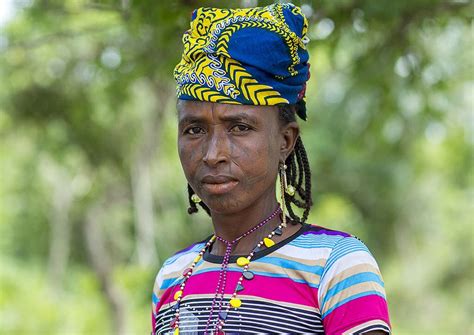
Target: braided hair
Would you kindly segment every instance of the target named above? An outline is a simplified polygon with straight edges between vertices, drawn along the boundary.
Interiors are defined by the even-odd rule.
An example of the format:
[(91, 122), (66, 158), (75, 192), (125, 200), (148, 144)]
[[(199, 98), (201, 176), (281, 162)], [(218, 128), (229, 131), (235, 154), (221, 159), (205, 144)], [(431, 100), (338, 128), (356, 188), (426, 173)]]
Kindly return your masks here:
[[(312, 205), (311, 184), (311, 174), (310, 167), (306, 151), (304, 145), (300, 136), (298, 136), (293, 150), (285, 160), (287, 180), (288, 184), (295, 186), (295, 195), (285, 194), (285, 206), (292, 221), (302, 223), (306, 222)], [(306, 109), (303, 99), (299, 103), (292, 105), (286, 104), (278, 105), (280, 121), (283, 125), (296, 121), (296, 114), (306, 121)], [(292, 205), (297, 207), (303, 209), (303, 213), (300, 218), (294, 211)]]
[[(285, 194), (285, 206), (292, 222), (299, 223), (303, 223), (307, 220), (312, 203), (311, 188), (311, 173), (306, 151), (300, 136), (297, 137), (294, 149), (289, 155), (285, 161), (287, 168), (286, 172), (287, 176), (287, 182), (295, 187), (295, 194), (292, 196)], [(278, 105), (280, 122), (283, 125), (296, 121), (296, 114), (306, 121), (306, 109), (303, 99), (298, 104), (282, 104)], [(188, 198), (189, 204), (188, 213), (191, 214), (198, 212), (198, 205), (205, 210), (208, 215), (210, 215), (210, 210), (204, 202), (195, 203), (192, 198), (194, 191), (188, 183)], [(294, 212), (292, 205), (304, 210), (301, 218)]]

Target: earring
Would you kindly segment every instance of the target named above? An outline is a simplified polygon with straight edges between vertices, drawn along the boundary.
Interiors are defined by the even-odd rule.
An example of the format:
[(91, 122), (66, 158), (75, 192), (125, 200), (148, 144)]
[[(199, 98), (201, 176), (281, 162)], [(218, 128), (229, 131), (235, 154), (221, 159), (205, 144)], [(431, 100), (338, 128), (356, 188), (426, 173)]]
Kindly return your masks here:
[(280, 163), (279, 170), (280, 184), (281, 188), (280, 193), (281, 198), (280, 203), (282, 210), (282, 226), (285, 227), (287, 226), (286, 221), (286, 209), (285, 195), (286, 181), (286, 166), (284, 163)]
[(196, 202), (196, 204), (201, 202), (202, 201), (200, 197), (196, 194), (194, 194), (196, 193), (192, 194), (191, 199), (195, 204)]
[(294, 186), (290, 184), (288, 184), (287, 180), (286, 171), (287, 167), (286, 164), (281, 164), (283, 171), (282, 176), (283, 174), (283, 182), (285, 193), (291, 196), (294, 196), (296, 191)]

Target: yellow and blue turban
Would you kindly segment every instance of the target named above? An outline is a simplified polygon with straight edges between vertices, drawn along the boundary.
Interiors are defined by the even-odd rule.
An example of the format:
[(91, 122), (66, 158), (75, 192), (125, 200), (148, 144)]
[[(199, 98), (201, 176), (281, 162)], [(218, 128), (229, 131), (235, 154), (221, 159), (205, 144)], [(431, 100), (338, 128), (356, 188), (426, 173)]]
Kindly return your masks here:
[(194, 10), (191, 20), (191, 27), (183, 36), (184, 51), (181, 60), (174, 70), (174, 76), (177, 82), (177, 94), (179, 99), (235, 104), (260, 105), (294, 104), (303, 100), (309, 73), (308, 53), (305, 47), (309, 40), (306, 35), (308, 26), (307, 21), (300, 8), (291, 4), (275, 4), (265, 7), (234, 9), (201, 8)]

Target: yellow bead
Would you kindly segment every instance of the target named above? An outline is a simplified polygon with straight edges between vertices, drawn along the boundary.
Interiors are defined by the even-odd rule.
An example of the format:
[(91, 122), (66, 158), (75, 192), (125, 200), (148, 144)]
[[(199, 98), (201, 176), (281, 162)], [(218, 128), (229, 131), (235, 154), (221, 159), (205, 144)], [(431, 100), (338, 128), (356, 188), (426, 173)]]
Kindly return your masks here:
[(179, 328), (175, 328), (174, 333), (173, 331), (173, 335), (179, 335)]
[(269, 238), (265, 237), (263, 240), (264, 243), (266, 247), (270, 247), (274, 245), (275, 243), (274, 241)]
[(240, 299), (236, 298), (232, 298), (230, 301), (230, 305), (235, 308), (239, 308), (240, 307), (242, 303)]
[(239, 257), (237, 260), (237, 264), (242, 267), (248, 264), (249, 264), (250, 261), (245, 257)]
[(183, 292), (184, 291), (181, 290), (177, 291), (174, 295), (174, 300), (176, 300), (182, 296)]
[(196, 263), (203, 257), (201, 255), (197, 255), (193, 261), (195, 263)]
[(290, 185), (288, 185), (285, 190), (288, 195), (293, 196), (294, 196), (296, 191), (294, 186)]
[(196, 194), (194, 194), (191, 196), (191, 200), (195, 203), (200, 203), (202, 201), (200, 197)]

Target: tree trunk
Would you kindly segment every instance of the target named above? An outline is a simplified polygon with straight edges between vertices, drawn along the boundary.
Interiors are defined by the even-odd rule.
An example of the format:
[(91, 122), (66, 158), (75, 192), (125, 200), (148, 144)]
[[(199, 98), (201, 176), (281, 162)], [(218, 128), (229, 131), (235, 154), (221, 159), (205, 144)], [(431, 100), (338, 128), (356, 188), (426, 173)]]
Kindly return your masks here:
[(100, 204), (97, 203), (89, 209), (86, 215), (84, 229), (86, 244), (91, 263), (100, 283), (112, 313), (111, 317), (112, 323), (113, 334), (120, 335), (125, 335), (127, 332), (127, 324), (126, 301), (122, 291), (113, 281), (113, 268), (110, 256), (107, 249), (106, 244), (101, 225), (102, 222), (101, 217)]
[(155, 210), (153, 204), (152, 175), (151, 171), (152, 163), (159, 146), (160, 133), (162, 120), (168, 103), (173, 95), (168, 86), (163, 86), (155, 83), (154, 88), (155, 98), (149, 110), (145, 111), (142, 120), (142, 136), (141, 141), (137, 147), (136, 153), (131, 168), (131, 176), (132, 192), (134, 208), (136, 235), (136, 252), (138, 259), (138, 263), (142, 266), (149, 267), (159, 263), (159, 256), (156, 250), (155, 243), (155, 233), (156, 229), (155, 214)]
[(54, 167), (53, 163), (48, 163), (44, 170), (45, 178), (51, 186), (52, 192), (52, 205), (50, 219), (50, 236), (49, 247), (48, 268), (49, 284), (53, 291), (58, 293), (62, 290), (64, 277), (69, 258), (70, 248), (70, 231), (69, 212), (74, 197), (71, 187), (71, 179), (58, 167)]

